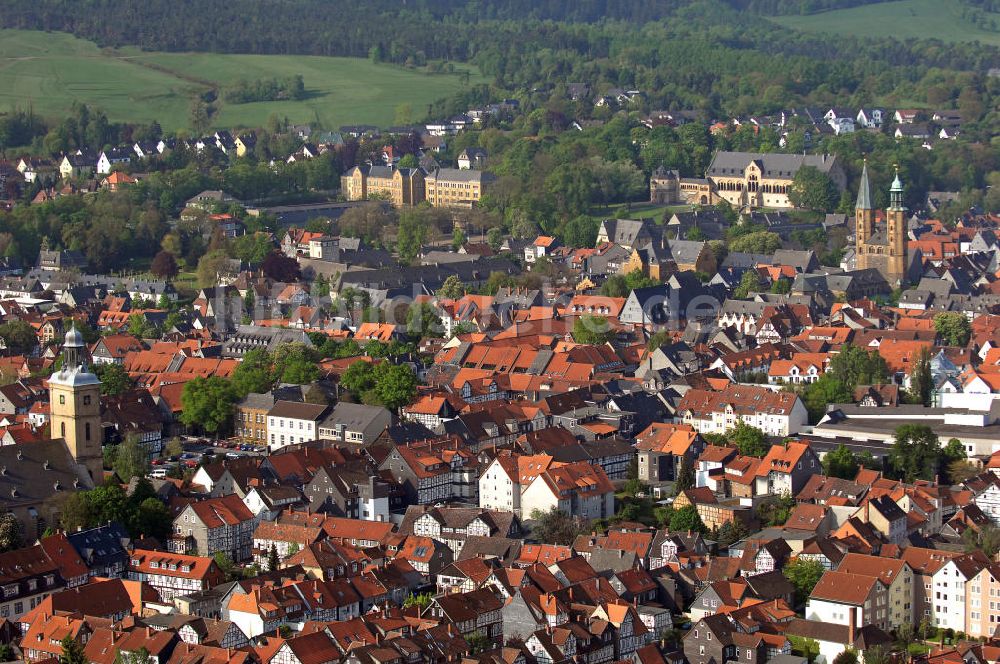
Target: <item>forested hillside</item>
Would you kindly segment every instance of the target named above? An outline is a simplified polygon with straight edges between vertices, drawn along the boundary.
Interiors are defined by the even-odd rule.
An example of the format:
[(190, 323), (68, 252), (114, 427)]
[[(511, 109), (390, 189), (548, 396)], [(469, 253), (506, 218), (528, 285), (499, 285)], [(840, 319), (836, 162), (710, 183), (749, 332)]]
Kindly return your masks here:
[[(951, 99), (964, 87), (984, 88), (982, 83), (947, 77), (935, 70), (955, 70), (982, 74), (1000, 60), (1000, 50), (976, 44), (945, 44), (931, 40), (866, 39), (798, 33), (717, 0), (586, 1), (580, 2), (517, 0), (490, 2), (467, 0), (412, 0), (404, 4), (379, 0), (360, 4), (334, 0), (211, 0), (179, 3), (173, 0), (9, 0), (0, 16), (2, 27), (61, 30), (96, 41), (101, 46), (135, 45), (147, 50), (336, 55), (419, 66), (432, 59), (475, 63), (500, 91), (513, 92), (582, 81), (596, 88), (633, 86), (648, 91), (650, 104), (659, 108), (697, 107), (711, 113), (769, 112), (794, 103), (873, 103), (893, 94), (924, 98), (923, 88), (944, 84)], [(791, 9), (791, 0), (730, 0), (753, 9)], [(840, 7), (854, 0), (822, 0)], [(787, 3), (764, 7), (756, 2)]]

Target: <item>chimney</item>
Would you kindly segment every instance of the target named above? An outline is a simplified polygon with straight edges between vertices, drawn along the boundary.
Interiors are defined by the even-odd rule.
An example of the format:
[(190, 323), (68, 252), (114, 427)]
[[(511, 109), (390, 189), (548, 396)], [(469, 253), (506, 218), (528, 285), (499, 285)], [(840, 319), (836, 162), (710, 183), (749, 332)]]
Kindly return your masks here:
[(852, 648), (855, 641), (857, 624), (857, 607), (851, 607), (849, 611), (848, 639), (849, 641), (848, 645)]

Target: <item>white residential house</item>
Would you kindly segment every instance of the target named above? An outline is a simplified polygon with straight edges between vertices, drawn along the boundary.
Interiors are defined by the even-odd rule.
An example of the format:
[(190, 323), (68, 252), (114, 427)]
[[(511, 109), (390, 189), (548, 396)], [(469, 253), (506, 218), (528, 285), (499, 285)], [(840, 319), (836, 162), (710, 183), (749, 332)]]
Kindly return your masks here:
[(271, 451), (279, 449), (288, 445), (308, 442), (318, 440), (318, 427), (320, 422), (329, 409), (329, 405), (286, 401), (278, 401), (268, 412), (267, 416), (268, 446)]
[(131, 161), (131, 157), (134, 153), (127, 149), (119, 148), (115, 148), (107, 151), (102, 151), (98, 159), (96, 167), (96, 173), (106, 175), (111, 173), (113, 166), (120, 164), (129, 164)]
[(861, 108), (855, 119), (857, 125), (872, 129), (880, 129), (884, 120), (884, 113), (882, 109), (876, 108)]
[(606, 518), (614, 514), (614, 488), (603, 469), (585, 462), (574, 462), (555, 468), (550, 468), (540, 474), (523, 489), (521, 496), (521, 512), (530, 516), (536, 509), (543, 513), (556, 508), (572, 516), (578, 516), (585, 519)]
[(501, 454), (496, 457), (481, 475), (479, 481), (479, 506), (483, 508), (511, 512), (521, 517), (521, 493), (538, 475), (548, 469), (552, 464), (553, 458), (548, 455), (519, 455)]
[(960, 556), (945, 563), (932, 577), (931, 601), (933, 606), (932, 625), (946, 629), (950, 628), (956, 631), (966, 631), (966, 584), (979, 573), (981, 566), (967, 556)]

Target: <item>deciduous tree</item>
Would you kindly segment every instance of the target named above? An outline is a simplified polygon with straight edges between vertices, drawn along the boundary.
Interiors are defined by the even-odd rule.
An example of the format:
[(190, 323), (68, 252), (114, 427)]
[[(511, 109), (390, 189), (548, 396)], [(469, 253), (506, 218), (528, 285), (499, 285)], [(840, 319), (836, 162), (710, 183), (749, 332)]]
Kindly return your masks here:
[(237, 395), (231, 384), (225, 379), (218, 376), (213, 376), (208, 378), (198, 377), (186, 383), (182, 391), (181, 399), (182, 403), (181, 421), (187, 426), (217, 435), (226, 431), (232, 422), (233, 406)]
[(167, 279), (171, 279), (179, 274), (179, 268), (175, 257), (172, 253), (161, 250), (154, 257), (150, 266), (150, 272), (161, 278)]

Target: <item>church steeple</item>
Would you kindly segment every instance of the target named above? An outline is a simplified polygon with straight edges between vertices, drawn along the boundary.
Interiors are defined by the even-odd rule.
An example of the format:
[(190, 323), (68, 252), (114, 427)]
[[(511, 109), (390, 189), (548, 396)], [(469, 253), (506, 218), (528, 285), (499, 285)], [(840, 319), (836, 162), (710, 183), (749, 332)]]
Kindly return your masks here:
[(873, 209), (871, 201), (871, 191), (867, 167), (867, 161), (865, 160), (863, 167), (858, 193), (855, 210), (869, 210)]
[(855, 222), (856, 240), (860, 255), (865, 253), (865, 246), (873, 230), (874, 222), (874, 212), (871, 201), (871, 191), (867, 167), (867, 161), (865, 161), (862, 172), (855, 209)]
[(899, 176), (898, 165), (895, 170), (895, 177), (890, 189), (890, 209), (897, 210), (904, 210), (903, 199), (904, 188)]
[(72, 369), (80, 368), (81, 369), (85, 368), (85, 344), (81, 333), (75, 328), (75, 320), (71, 325), (70, 329), (65, 336), (63, 348), (63, 366)]

